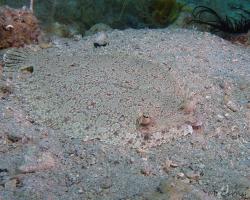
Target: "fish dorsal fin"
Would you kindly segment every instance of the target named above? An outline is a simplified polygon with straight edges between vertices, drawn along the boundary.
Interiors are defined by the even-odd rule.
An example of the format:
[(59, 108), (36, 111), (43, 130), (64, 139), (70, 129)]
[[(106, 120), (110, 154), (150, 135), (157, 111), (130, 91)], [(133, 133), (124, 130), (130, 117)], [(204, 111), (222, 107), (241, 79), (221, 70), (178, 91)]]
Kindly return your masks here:
[(4, 66), (7, 68), (13, 68), (13, 70), (17, 69), (18, 68), (24, 64), (27, 60), (28, 58), (29, 50), (25, 48), (12, 48), (8, 50), (7, 50), (5, 54), (3, 56)]

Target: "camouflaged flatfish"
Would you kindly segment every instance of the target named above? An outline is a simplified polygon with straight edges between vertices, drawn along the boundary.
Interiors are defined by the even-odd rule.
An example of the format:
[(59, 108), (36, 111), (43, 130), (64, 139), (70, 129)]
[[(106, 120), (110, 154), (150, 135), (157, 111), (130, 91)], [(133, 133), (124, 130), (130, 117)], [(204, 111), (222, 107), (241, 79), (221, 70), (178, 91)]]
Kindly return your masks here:
[[(146, 139), (148, 146), (152, 146), (169, 141), (172, 138), (178, 136), (178, 132), (175, 126), (177, 121), (183, 121), (182, 115), (178, 109), (182, 99), (175, 92), (179, 90), (173, 77), (170, 76), (167, 68), (155, 63), (123, 53), (107, 54), (105, 49), (101, 49), (89, 51), (84, 51), (84, 47), (66, 43), (47, 49), (42, 49), (38, 51), (34, 51), (25, 49), (13, 49), (8, 51), (4, 56), (6, 74), (15, 72), (15, 76), (16, 94), (23, 109), (37, 122), (58, 130), (65, 134), (86, 140), (96, 138), (115, 144), (129, 144), (135, 147), (145, 144)], [(154, 122), (151, 126), (138, 128), (137, 119), (144, 113), (148, 113)], [(22, 71), (19, 69), (25, 66), (33, 66), (33, 73), (29, 76), (22, 76)]]

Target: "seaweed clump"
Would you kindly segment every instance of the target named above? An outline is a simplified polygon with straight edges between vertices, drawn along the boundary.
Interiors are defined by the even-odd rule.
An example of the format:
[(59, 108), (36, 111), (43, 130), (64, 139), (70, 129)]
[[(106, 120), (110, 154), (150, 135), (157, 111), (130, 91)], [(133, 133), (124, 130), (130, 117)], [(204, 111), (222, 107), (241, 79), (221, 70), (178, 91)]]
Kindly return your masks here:
[(176, 0), (154, 0), (156, 1), (152, 1), (149, 7), (149, 12), (151, 15), (152, 20), (153, 24), (155, 24), (161, 26), (167, 25), (171, 23), (176, 20), (179, 15), (181, 10), (183, 6), (182, 4), (176, 2)]
[(0, 7), (0, 49), (12, 47), (21, 47), (25, 45), (26, 44), (37, 43), (41, 35), (41, 30), (39, 26), (37, 18), (33, 15), (32, 11), (27, 9), (15, 9), (5, 6), (4, 7)]
[(148, 27), (152, 28), (165, 27), (174, 22), (179, 16), (181, 11), (184, 6), (184, 4), (180, 3), (175, 0), (139, 0), (135, 1), (129, 0), (124, 0), (122, 6), (121, 11), (118, 18), (117, 18), (119, 22), (123, 21), (131, 26), (135, 28), (141, 27), (142, 28)]
[[(192, 21), (197, 23), (202, 24), (208, 25), (212, 27), (212, 31), (221, 31), (227, 33), (246, 33), (249, 31), (250, 27), (250, 12), (246, 10), (241, 8), (236, 8), (242, 12), (240, 15), (239, 13), (240, 19), (237, 19), (227, 16), (223, 17), (219, 15), (216, 11), (211, 8), (204, 6), (198, 6), (196, 7), (195, 7), (192, 14), (194, 19)], [(208, 19), (211, 18), (213, 19)]]

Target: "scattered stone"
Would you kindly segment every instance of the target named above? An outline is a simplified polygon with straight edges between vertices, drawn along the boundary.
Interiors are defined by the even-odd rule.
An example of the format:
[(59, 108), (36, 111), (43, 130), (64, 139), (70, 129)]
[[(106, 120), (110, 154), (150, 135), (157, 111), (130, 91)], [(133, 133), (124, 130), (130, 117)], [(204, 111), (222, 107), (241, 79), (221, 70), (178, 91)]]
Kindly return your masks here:
[(225, 81), (219, 84), (219, 86), (226, 92), (224, 93), (228, 93), (228, 90), (229, 92), (232, 88), (231, 89), (231, 84), (229, 82)]
[(245, 192), (245, 197), (246, 199), (250, 199), (250, 188), (248, 188)]
[(238, 127), (237, 126), (233, 126), (231, 127), (232, 135), (231, 133), (231, 138), (234, 139), (234, 140), (239, 138), (239, 135), (240, 131)]
[(230, 100), (226, 102), (226, 106), (231, 110), (234, 112), (240, 111), (239, 110), (238, 105), (232, 101)]
[(146, 150), (142, 148), (140, 148), (136, 149), (136, 151), (137, 153), (142, 155), (147, 153), (147, 151)]
[(163, 169), (167, 174), (170, 170), (170, 164), (171, 162), (172, 161), (168, 160), (164, 162), (166, 163), (163, 164)]
[(217, 120), (218, 122), (222, 122), (224, 118), (225, 117), (219, 114), (217, 116)]
[(174, 168), (178, 167), (178, 164), (175, 163), (171, 160), (166, 160), (164, 164), (163, 165), (163, 170), (167, 173), (172, 169), (170, 168)]
[(248, 86), (248, 84), (246, 83), (241, 83), (239, 86), (240, 91), (241, 90), (245, 90)]
[(81, 187), (78, 191), (79, 194), (82, 194), (84, 192), (82, 188)]
[(52, 43), (41, 43), (40, 42), (39, 47), (43, 49), (47, 49), (52, 47)]
[(200, 130), (202, 127), (203, 123), (201, 119), (202, 118), (198, 118), (193, 122), (192, 121), (191, 125), (194, 130)]
[(250, 109), (250, 103), (247, 103), (246, 107), (249, 109)]
[(188, 134), (192, 135), (193, 133), (193, 127), (192, 126), (188, 124), (185, 124), (181, 126), (181, 130), (182, 130), (184, 136), (188, 135)]
[(173, 163), (173, 161), (171, 161), (170, 166), (174, 168), (178, 167), (179, 165), (177, 163)]
[(73, 38), (74, 41), (80, 41), (82, 39), (82, 35), (78, 34), (76, 35), (74, 35)]
[(155, 122), (149, 115), (144, 113), (144, 114), (141, 115), (136, 121), (136, 126), (138, 130), (146, 134), (144, 134), (144, 139), (149, 139), (150, 137), (150, 132), (151, 128), (153, 128), (155, 124)]
[(133, 164), (135, 161), (135, 160), (132, 156), (128, 161), (129, 164)]
[(177, 173), (177, 177), (180, 178), (184, 178), (185, 176), (185, 174), (181, 172), (179, 173)]
[(150, 176), (151, 174), (151, 170), (148, 168), (143, 168), (145, 169), (141, 169), (141, 174), (143, 174), (145, 176)]
[(8, 133), (7, 135), (7, 139), (12, 143), (14, 143), (18, 142), (22, 140), (22, 136), (21, 138), (18, 134), (17, 136), (15, 132), (15, 134)]
[(225, 115), (223, 115), (227, 118), (225, 119), (228, 119), (230, 118), (230, 114), (229, 113), (225, 113)]
[(5, 98), (13, 92), (13, 90), (11, 86), (3, 83), (0, 83), (0, 99)]
[(144, 114), (137, 119), (137, 124), (140, 126), (149, 126), (151, 124), (152, 120), (150, 116), (146, 114)]
[(89, 29), (89, 30), (85, 32), (85, 36), (87, 36), (95, 34), (99, 32), (106, 32), (111, 30), (113, 29), (109, 26), (103, 23), (100, 23), (96, 24)]
[(34, 67), (32, 66), (27, 66), (23, 67), (20, 69), (22, 73), (33, 73), (34, 71)]
[(196, 173), (192, 171), (188, 171), (186, 174), (187, 178), (197, 181), (200, 179), (200, 174), (198, 173)]
[(108, 41), (108, 37), (106, 33), (105, 32), (102, 32), (98, 33), (96, 38), (94, 42), (94, 46), (95, 48), (105, 46), (109, 43)]

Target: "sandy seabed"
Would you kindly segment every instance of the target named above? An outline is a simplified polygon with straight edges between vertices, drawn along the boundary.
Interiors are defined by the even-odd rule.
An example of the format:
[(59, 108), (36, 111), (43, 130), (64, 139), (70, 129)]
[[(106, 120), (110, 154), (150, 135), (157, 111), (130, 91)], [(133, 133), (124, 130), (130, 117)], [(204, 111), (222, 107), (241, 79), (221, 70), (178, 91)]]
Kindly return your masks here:
[[(115, 30), (108, 33), (109, 45), (95, 49), (93, 43), (96, 36), (88, 36), (78, 41), (57, 38), (53, 39), (51, 48), (30, 47), (20, 50), (9, 50), (6, 56), (21, 55), (22, 59), (20, 63), (8, 64), (4, 69), (2, 88), (9, 88), (9, 96), (5, 94), (0, 103), (1, 114), (0, 119), (0, 199), (215, 199), (246, 199), (250, 197), (249, 171), (250, 95), (250, 48), (232, 44), (216, 36), (192, 30), (179, 29), (135, 30), (130, 29), (122, 31)], [(34, 70), (31, 74), (24, 73), (26, 66), (32, 66)], [(141, 123), (146, 118), (147, 124)]]

